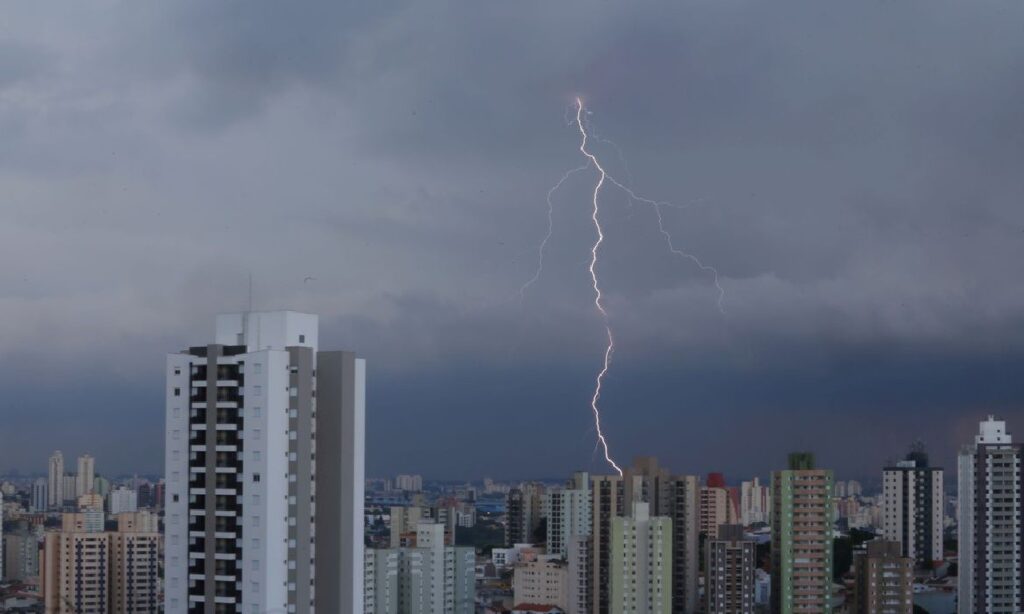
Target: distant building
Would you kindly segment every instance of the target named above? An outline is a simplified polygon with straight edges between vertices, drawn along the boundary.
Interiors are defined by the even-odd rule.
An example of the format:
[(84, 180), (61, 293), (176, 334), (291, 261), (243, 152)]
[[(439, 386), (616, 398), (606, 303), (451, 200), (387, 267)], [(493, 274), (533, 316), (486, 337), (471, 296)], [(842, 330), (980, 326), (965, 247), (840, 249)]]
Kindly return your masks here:
[(894, 466), (886, 467), (883, 472), (883, 538), (901, 543), (902, 556), (914, 559), (919, 566), (931, 568), (932, 563), (943, 559), (943, 469), (929, 466), (928, 457), (919, 446)]
[(77, 462), (78, 470), (76, 477), (76, 483), (75, 496), (80, 497), (83, 495), (93, 493), (94, 491), (95, 465), (93, 457), (89, 455), (84, 455), (79, 457)]
[(847, 483), (847, 490), (846, 494), (851, 497), (863, 495), (863, 490), (862, 486), (860, 482), (856, 480), (849, 480)]
[(576, 536), (590, 536), (592, 528), (591, 497), (589, 485), (589, 475), (585, 472), (578, 472), (570, 479), (565, 488), (549, 490), (543, 497), (543, 515), (546, 519), (546, 545), (548, 553), (564, 557), (568, 555), (570, 540)]
[(833, 521), (832, 485), (833, 475), (829, 470), (815, 469), (813, 457), (810, 453), (797, 453), (789, 455), (789, 469), (772, 473), (772, 585), (771, 590), (772, 612), (776, 614), (789, 614), (812, 611), (827, 614), (831, 613), (833, 553), (832, 525)]
[(103, 499), (100, 495), (93, 493), (87, 493), (78, 497), (77, 502), (78, 511), (93, 510), (98, 510), (101, 512), (105, 509)]
[(766, 486), (760, 484), (759, 478), (755, 477), (752, 481), (745, 481), (741, 483), (741, 500), (740, 521), (745, 527), (755, 523), (768, 523), (770, 519), (771, 502), (770, 497), (770, 489)]
[(736, 521), (730, 513), (730, 502), (728, 490), (723, 486), (703, 486), (700, 490), (700, 532), (707, 539), (717, 539), (718, 526)]
[(22, 582), (39, 577), (39, 540), (36, 534), (30, 530), (24, 521), (19, 521), (19, 526), (3, 535), (3, 552), (4, 556), (3, 573), (4, 580)]
[(974, 443), (963, 448), (958, 458), (958, 496), (959, 500), (958, 525), (958, 614), (1010, 614), (1024, 611), (1024, 557), (1022, 553), (1022, 536), (1024, 521), (1021, 516), (1021, 499), (1024, 488), (1024, 472), (1022, 468), (1022, 446), (1013, 442), (1004, 422), (989, 416), (979, 427)]
[(420, 523), (441, 524), (445, 527), (445, 544), (450, 545), (455, 545), (455, 535), (458, 517), (457, 509), (453, 507), (439, 506), (430, 507), (412, 506), (391, 506), (390, 511), (390, 548), (407, 547), (416, 547), (417, 528)]
[(363, 614), (431, 614), (443, 612), (447, 614), (475, 614), (475, 552), (473, 548), (447, 546), (444, 542), (444, 525), (421, 523), (417, 526), (416, 548), (367, 549), (364, 559)]
[(65, 499), (64, 474), (64, 462), (62, 453), (56, 450), (49, 459), (48, 470), (48, 505), (55, 508), (62, 506)]
[(49, 505), (48, 486), (47, 480), (43, 478), (38, 478), (33, 482), (31, 491), (30, 506), (30, 510), (35, 513), (44, 512), (48, 509)]
[(405, 474), (396, 476), (395, 484), (396, 489), (407, 492), (421, 492), (423, 489), (423, 483), (422, 476), (418, 475), (403, 475)]
[(855, 578), (853, 604), (853, 614), (913, 614), (913, 575), (914, 559), (902, 556), (902, 545), (896, 541), (875, 540), (867, 542), (865, 551), (854, 553), (854, 574)]
[(63, 505), (71, 504), (74, 505), (78, 498), (77, 489), (77, 477), (73, 474), (65, 474), (63, 481)]
[(720, 525), (718, 529), (718, 537), (707, 541), (705, 548), (705, 614), (753, 614), (755, 610), (755, 592), (756, 544), (752, 541), (744, 540), (743, 525)]
[(101, 475), (97, 475), (94, 479), (93, 484), (93, 491), (101, 496), (105, 498), (109, 495), (111, 488), (111, 484), (109, 480)]
[(518, 543), (532, 543), (539, 540), (535, 538), (535, 534), (541, 525), (544, 488), (541, 484), (525, 483), (519, 487), (510, 489), (506, 497), (506, 510), (507, 522), (505, 530), (505, 544), (510, 547)]
[(110, 500), (110, 513), (117, 514), (124, 512), (134, 512), (138, 510), (137, 501), (137, 494), (135, 490), (127, 487), (119, 487), (110, 492), (109, 496)]
[(566, 610), (568, 606), (568, 564), (558, 556), (552, 555), (546, 555), (537, 560), (516, 566), (514, 570), (513, 589), (513, 604), (520, 604), (526, 603), (553, 606)]
[(612, 520), (611, 536), (610, 597), (609, 609), (612, 614), (670, 614), (672, 610), (671, 580), (672, 568), (672, 522), (670, 517), (652, 517), (649, 513), (650, 504), (645, 502), (634, 502), (630, 517), (617, 517)]

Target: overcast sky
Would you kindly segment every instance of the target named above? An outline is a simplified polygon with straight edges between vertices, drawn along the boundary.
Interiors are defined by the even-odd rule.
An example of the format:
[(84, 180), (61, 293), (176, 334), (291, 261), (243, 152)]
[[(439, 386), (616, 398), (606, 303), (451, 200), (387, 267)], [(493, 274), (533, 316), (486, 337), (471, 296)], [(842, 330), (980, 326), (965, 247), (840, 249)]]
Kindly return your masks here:
[(321, 314), (321, 346), (356, 350), (369, 360), (368, 474), (418, 473), (440, 478), (561, 476), (581, 467), (601, 472), (588, 403), (604, 340), (585, 269), (594, 232), (588, 207), (595, 171), (575, 172), (554, 195), (553, 230), (542, 274), (520, 302), (519, 287), (534, 274), (547, 222), (545, 195), (566, 171), (582, 164), (578, 134), (566, 121), (576, 95), (585, 99), (595, 152), (614, 176), (649, 198), (674, 202), (663, 218), (677, 245), (718, 269), (725, 294), (721, 314), (711, 276), (667, 251), (652, 210), (609, 188), (600, 196), (606, 237), (598, 267), (618, 345), (602, 404), (613, 457), (653, 454), (679, 472), (725, 471), (730, 481), (779, 468), (788, 450), (809, 449), (842, 477), (870, 476), (920, 438), (947, 470), (985, 412), (998, 413), (1023, 430), (1024, 252), (1024, 5), (1015, 1), (926, 1), (448, 2), (106, 1), (8, 4), (0, 25), (0, 467), (42, 472), (51, 449), (95, 455), (100, 473), (162, 472), (164, 354), (210, 340), (215, 313), (243, 309), (251, 272), (257, 309), (293, 308)]

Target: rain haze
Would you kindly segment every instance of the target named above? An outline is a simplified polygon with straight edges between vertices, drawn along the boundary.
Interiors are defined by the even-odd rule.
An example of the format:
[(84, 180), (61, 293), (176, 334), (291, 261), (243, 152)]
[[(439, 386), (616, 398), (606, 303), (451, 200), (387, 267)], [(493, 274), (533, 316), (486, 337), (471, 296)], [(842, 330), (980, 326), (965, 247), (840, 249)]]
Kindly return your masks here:
[(485, 2), (186, 2), (21, 3), (7, 6), (0, 22), (0, 379), (3, 388), (0, 468), (40, 473), (51, 450), (94, 455), (101, 473), (163, 472), (164, 355), (210, 340), (215, 313), (247, 309), (251, 273), (254, 309), (292, 309), (320, 314), (321, 347), (356, 350), (368, 360), (367, 475), (409, 472), (450, 479), (557, 477), (579, 468), (604, 471), (588, 403), (606, 340), (586, 268), (595, 236), (589, 205), (598, 173), (592, 168), (572, 174), (553, 195), (552, 231), (540, 277), (520, 296), (520, 287), (537, 272), (538, 246), (547, 231), (546, 195), (565, 172), (586, 163), (572, 119), (577, 95), (584, 101), (593, 150), (614, 177), (648, 198), (669, 202), (663, 221), (676, 246), (717, 268), (724, 294), (720, 311), (713, 276), (667, 249), (653, 209), (609, 185), (599, 195), (605, 237), (597, 267), (617, 345), (601, 402), (611, 453), (621, 463), (648, 453), (680, 472), (724, 471), (732, 480), (783, 466), (788, 450), (810, 449), (841, 477), (872, 476), (919, 438), (946, 469), (987, 412), (1024, 430), (1024, 285), (1024, 79), (1024, 5), (1018, 2), (889, 1)]

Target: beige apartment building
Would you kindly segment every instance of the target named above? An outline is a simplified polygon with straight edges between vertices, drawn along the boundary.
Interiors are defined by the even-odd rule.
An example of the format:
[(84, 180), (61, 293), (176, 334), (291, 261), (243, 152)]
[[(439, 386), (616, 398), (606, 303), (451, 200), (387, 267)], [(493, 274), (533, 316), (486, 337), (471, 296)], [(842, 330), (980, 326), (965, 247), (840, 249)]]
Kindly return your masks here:
[(46, 533), (41, 574), (42, 589), (47, 614), (145, 614), (158, 612), (159, 534), (156, 530), (156, 519), (147, 512), (141, 512), (119, 515), (117, 531), (104, 531), (92, 513), (64, 514), (62, 530)]

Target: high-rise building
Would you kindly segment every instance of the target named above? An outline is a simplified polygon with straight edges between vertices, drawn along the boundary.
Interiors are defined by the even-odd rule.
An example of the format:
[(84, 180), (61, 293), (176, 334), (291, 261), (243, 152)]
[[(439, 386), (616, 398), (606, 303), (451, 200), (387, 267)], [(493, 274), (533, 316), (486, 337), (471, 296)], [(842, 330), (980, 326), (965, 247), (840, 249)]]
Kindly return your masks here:
[(157, 516), (148, 512), (128, 512), (117, 515), (118, 531), (107, 533), (110, 537), (110, 565), (111, 613), (156, 612), (160, 611), (158, 598), (159, 582), (160, 537)]
[(847, 483), (847, 496), (853, 497), (858, 496), (862, 496), (863, 492), (862, 486), (860, 482), (856, 480), (849, 480)]
[(77, 464), (78, 472), (76, 476), (76, 484), (75, 497), (80, 497), (85, 494), (89, 494), (94, 492), (94, 484), (95, 472), (94, 459), (89, 455), (84, 455), (78, 458)]
[(958, 614), (1010, 614), (1024, 611), (1024, 556), (1022, 552), (1022, 535), (1024, 524), (1022, 517), (1021, 498), (1024, 485), (1021, 444), (1014, 444), (1004, 422), (989, 416), (980, 426), (973, 445), (965, 446), (958, 457), (958, 542), (959, 571)]
[(813, 455), (806, 453), (796, 453), (789, 456), (789, 469), (772, 473), (772, 586), (771, 590), (772, 612), (776, 614), (789, 614), (812, 611), (827, 614), (831, 612), (833, 553), (832, 525), (833, 521), (832, 485), (833, 477), (831, 470), (815, 469)]
[(64, 499), (64, 462), (62, 453), (59, 451), (55, 451), (49, 460), (48, 469), (48, 503), (50, 507), (58, 507), (63, 505)]
[(741, 482), (741, 502), (740, 521), (745, 527), (755, 523), (768, 523), (770, 519), (770, 489), (766, 486), (760, 484), (759, 478), (755, 477), (750, 481)]
[(727, 525), (718, 526), (718, 537), (707, 541), (705, 548), (705, 614), (753, 614), (755, 610), (755, 591), (756, 545), (753, 541), (745, 540), (742, 525)]
[(64, 487), (63, 490), (63, 503), (66, 505), (75, 503), (78, 499), (77, 488), (77, 477), (73, 474), (65, 474), (63, 480)]
[(929, 466), (928, 457), (921, 446), (916, 446), (904, 460), (883, 470), (883, 538), (901, 543), (902, 556), (914, 559), (919, 566), (930, 568), (932, 563), (943, 559), (943, 469)]
[(109, 497), (110, 504), (109, 507), (111, 514), (117, 514), (125, 512), (133, 512), (137, 511), (137, 491), (128, 487), (119, 487), (110, 492)]
[(592, 529), (590, 482), (589, 475), (585, 472), (578, 472), (568, 482), (565, 488), (551, 490), (544, 495), (542, 515), (546, 518), (547, 537), (546, 542), (547, 552), (564, 558), (568, 555), (570, 540), (575, 536), (589, 536)]
[(396, 475), (395, 484), (396, 489), (407, 492), (417, 493), (423, 491), (422, 476), (418, 475), (413, 475), (401, 474), (397, 476)]
[(78, 511), (95, 510), (99, 510), (101, 513), (104, 509), (104, 500), (100, 495), (93, 493), (87, 493), (78, 497), (77, 502)]
[(37, 513), (46, 511), (49, 505), (48, 483), (47, 479), (39, 478), (33, 482), (32, 486), (30, 504), (30, 510)]
[(700, 490), (700, 501), (699, 526), (701, 534), (707, 539), (714, 539), (718, 537), (718, 526), (736, 521), (730, 513), (730, 505), (729, 492), (725, 487), (713, 486), (702, 486)]
[(596, 614), (609, 614), (611, 606), (610, 583), (611, 530), (613, 518), (626, 517), (632, 512), (632, 502), (649, 502), (649, 513), (655, 516), (670, 518), (672, 523), (671, 602), (672, 613), (688, 613), (697, 610), (698, 570), (699, 494), (698, 479), (694, 476), (675, 475), (658, 465), (656, 458), (640, 457), (634, 461), (634, 466), (624, 469), (622, 476), (593, 476), (591, 481), (593, 526), (591, 555), (593, 572), (588, 579), (592, 588), (591, 613)]
[(420, 522), (416, 529), (416, 547), (368, 550), (365, 556), (364, 583), (366, 598), (357, 610), (369, 614), (432, 614), (441, 612), (455, 614), (473, 614), (475, 607), (475, 550), (471, 547), (457, 547), (445, 545), (444, 524)]
[(507, 523), (505, 528), (506, 538), (506, 546), (510, 547), (520, 543), (532, 543), (539, 540), (534, 537), (541, 525), (544, 490), (543, 485), (532, 483), (525, 483), (516, 488), (510, 489), (506, 497), (506, 507)]
[[(65, 514), (62, 529), (46, 533), (41, 578), (46, 612), (56, 614), (76, 614), (82, 612), (109, 612), (113, 614), (158, 613), (159, 534), (155, 531), (139, 531), (143, 523), (119, 523), (117, 532), (104, 531), (83, 514)], [(156, 529), (154, 519), (146, 527)]]
[(281, 311), (218, 315), (214, 343), (167, 356), (166, 509), (165, 607), (168, 614), (201, 611), (355, 612), (363, 609), (364, 361), (349, 352), (318, 351), (318, 320), (315, 315)]
[(28, 523), (22, 520), (17, 522), (13, 530), (3, 533), (1, 528), (4, 555), (3, 576), (5, 580), (22, 582), (39, 577), (39, 540), (36, 534), (29, 529)]
[(396, 548), (411, 545), (418, 525), (425, 520), (423, 508), (418, 506), (391, 506), (390, 511), (390, 548)]
[(633, 502), (631, 516), (612, 518), (610, 570), (610, 613), (615, 614), (670, 614), (672, 610), (671, 580), (672, 540), (672, 522), (670, 517), (654, 517), (649, 514), (650, 504), (645, 502)]
[(853, 614), (913, 614), (913, 575), (914, 559), (902, 555), (902, 544), (897, 541), (874, 540), (867, 543), (865, 551), (854, 553), (854, 583)]
[(433, 507), (411, 506), (391, 506), (390, 511), (390, 547), (414, 547), (417, 534), (417, 526), (421, 523), (437, 523), (445, 526), (445, 544), (454, 546), (456, 528), (459, 515), (457, 510), (454, 506), (438, 505)]
[(558, 555), (545, 555), (535, 560), (522, 563), (515, 567), (513, 579), (513, 602), (515, 610), (515, 605), (526, 604), (554, 606), (564, 610), (568, 610), (568, 564)]
[(97, 494), (104, 498), (108, 496), (111, 490), (111, 484), (108, 479), (100, 475), (96, 475), (93, 484), (93, 491)]
[(570, 538), (567, 553), (567, 614), (589, 614), (591, 605), (593, 568), (592, 563), (593, 555), (592, 551), (593, 545), (590, 535), (575, 535)]

